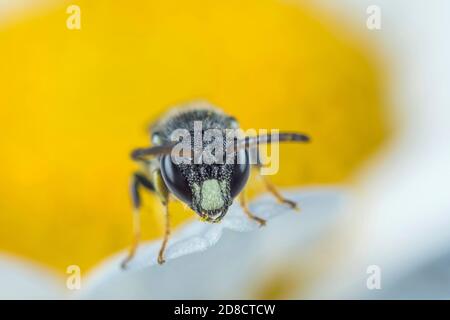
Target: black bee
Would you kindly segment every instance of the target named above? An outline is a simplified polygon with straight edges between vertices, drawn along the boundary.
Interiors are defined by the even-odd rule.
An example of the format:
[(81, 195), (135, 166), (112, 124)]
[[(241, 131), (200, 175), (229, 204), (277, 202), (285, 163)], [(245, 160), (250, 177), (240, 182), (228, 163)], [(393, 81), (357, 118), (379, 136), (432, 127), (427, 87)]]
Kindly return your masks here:
[[(248, 181), (251, 164), (249, 150), (254, 149), (260, 144), (265, 143), (290, 141), (295, 142), (308, 142), (310, 137), (299, 133), (281, 133), (275, 137), (270, 135), (247, 137), (243, 137), (233, 140), (232, 150), (224, 141), (224, 154), (232, 152), (232, 162), (214, 163), (195, 163), (191, 154), (189, 163), (179, 163), (173, 161), (172, 152), (177, 142), (172, 139), (173, 132), (182, 129), (195, 136), (195, 123), (201, 123), (202, 133), (209, 129), (215, 129), (221, 131), (240, 129), (237, 120), (231, 116), (205, 102), (195, 102), (184, 106), (173, 108), (155, 122), (150, 127), (152, 147), (135, 149), (131, 155), (132, 159), (142, 165), (142, 169), (133, 174), (131, 182), (131, 196), (134, 209), (134, 240), (128, 256), (122, 264), (123, 269), (132, 258), (138, 245), (140, 234), (140, 222), (139, 211), (141, 204), (140, 192), (141, 188), (145, 189), (157, 195), (165, 208), (165, 233), (158, 257), (158, 264), (164, 263), (164, 251), (168, 241), (170, 230), (168, 203), (170, 193), (186, 204), (205, 221), (215, 223), (220, 222), (225, 215), (234, 198), (239, 195), (240, 203), (246, 215), (263, 226), (266, 221), (252, 214), (248, 209), (243, 189)], [(284, 198), (264, 176), (260, 175), (268, 191), (275, 196), (278, 201), (286, 204), (293, 208), (297, 208), (296, 203)], [(260, 167), (261, 163), (255, 162), (256, 167)], [(191, 143), (192, 148), (195, 149), (195, 144)]]

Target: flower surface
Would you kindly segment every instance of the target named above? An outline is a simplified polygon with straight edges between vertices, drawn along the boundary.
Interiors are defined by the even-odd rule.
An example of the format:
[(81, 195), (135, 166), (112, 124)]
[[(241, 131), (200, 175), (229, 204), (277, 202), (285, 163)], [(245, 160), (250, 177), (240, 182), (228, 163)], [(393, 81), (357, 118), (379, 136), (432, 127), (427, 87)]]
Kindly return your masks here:
[[(280, 172), (271, 179), (280, 186), (335, 183), (344, 181), (380, 144), (387, 135), (378, 68), (365, 43), (356, 36), (338, 29), (339, 22), (304, 5), (294, 5), (275, 0), (225, 1), (95, 1), (81, 0), (76, 2), (81, 10), (81, 30), (69, 30), (66, 26), (68, 1), (54, 1), (40, 11), (33, 6), (26, 12), (0, 27), (0, 68), (1, 72), (0, 119), (0, 250), (41, 262), (63, 273), (68, 265), (77, 264), (85, 271), (106, 257), (126, 247), (131, 240), (131, 213), (127, 187), (130, 175), (135, 168), (128, 155), (133, 148), (149, 145), (146, 124), (172, 105), (194, 99), (207, 99), (238, 118), (244, 128), (298, 130), (310, 134), (314, 142), (307, 146), (285, 145), (280, 150)], [(142, 214), (144, 239), (155, 239), (161, 237), (163, 224), (160, 204), (150, 196), (144, 196), (145, 209)], [(175, 202), (170, 208), (175, 227), (196, 215)]]

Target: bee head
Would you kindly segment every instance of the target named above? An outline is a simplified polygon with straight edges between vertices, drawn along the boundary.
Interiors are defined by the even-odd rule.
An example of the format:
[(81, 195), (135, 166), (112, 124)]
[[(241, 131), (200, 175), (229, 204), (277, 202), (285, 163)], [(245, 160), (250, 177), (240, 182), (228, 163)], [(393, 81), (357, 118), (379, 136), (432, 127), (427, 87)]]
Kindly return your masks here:
[(249, 177), (250, 169), (250, 165), (248, 159), (248, 154), (246, 150), (242, 150), (244, 160), (242, 164), (236, 161), (232, 164), (175, 164), (172, 160), (170, 155), (165, 155), (161, 157), (161, 170), (164, 181), (170, 192), (193, 209), (203, 220), (210, 222), (219, 222), (225, 215), (234, 198), (238, 195), (245, 185)]

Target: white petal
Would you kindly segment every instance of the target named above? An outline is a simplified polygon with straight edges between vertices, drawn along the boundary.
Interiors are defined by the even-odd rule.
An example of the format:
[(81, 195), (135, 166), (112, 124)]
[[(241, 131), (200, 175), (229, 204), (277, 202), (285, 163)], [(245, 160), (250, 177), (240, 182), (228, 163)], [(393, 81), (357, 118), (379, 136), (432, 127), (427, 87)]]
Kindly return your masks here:
[(161, 266), (155, 264), (160, 241), (145, 243), (130, 266), (132, 271), (121, 272), (119, 264), (126, 255), (126, 251), (110, 259), (95, 271), (84, 282), (80, 297), (85, 298), (236, 298), (252, 296), (246, 293), (247, 288), (266, 271), (265, 267), (277, 261), (279, 257), (295, 255), (311, 243), (321, 238), (321, 234), (335, 222), (342, 204), (346, 198), (344, 190), (336, 189), (317, 188), (308, 190), (298, 190), (286, 193), (286, 196), (298, 202), (302, 209), (300, 213), (276, 202), (272, 196), (265, 195), (251, 204), (250, 208), (254, 214), (270, 221), (261, 229), (258, 224), (248, 219), (238, 206), (233, 206), (225, 219), (220, 224), (211, 224), (198, 221), (188, 224), (171, 238), (166, 254), (166, 263)]

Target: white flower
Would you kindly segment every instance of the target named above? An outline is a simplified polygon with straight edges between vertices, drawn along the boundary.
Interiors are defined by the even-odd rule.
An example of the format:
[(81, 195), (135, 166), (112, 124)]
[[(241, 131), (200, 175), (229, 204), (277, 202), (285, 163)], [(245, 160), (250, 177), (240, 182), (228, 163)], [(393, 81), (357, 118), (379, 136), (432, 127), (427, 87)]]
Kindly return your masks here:
[[(155, 264), (159, 241), (144, 244), (131, 264), (131, 271), (121, 272), (119, 265), (125, 251), (106, 261), (87, 276), (83, 276), (81, 291), (71, 292), (65, 288), (65, 279), (51, 278), (26, 262), (11, 262), (11, 257), (0, 257), (0, 297), (136, 298), (345, 298), (426, 297), (441, 294), (450, 284), (442, 277), (437, 283), (406, 286), (402, 279), (411, 282), (424, 274), (420, 270), (435, 270), (449, 259), (438, 259), (449, 255), (450, 249), (450, 199), (448, 186), (450, 179), (450, 59), (450, 44), (448, 40), (450, 3), (446, 1), (425, 2), (380, 0), (377, 5), (381, 8), (382, 25), (379, 31), (367, 31), (363, 34), (367, 39), (387, 49), (384, 53), (392, 63), (393, 77), (390, 99), (395, 108), (395, 119), (400, 125), (396, 137), (353, 182), (352, 187), (340, 188), (297, 189), (285, 193), (301, 204), (302, 212), (298, 213), (280, 205), (267, 195), (254, 201), (250, 207), (256, 214), (269, 219), (267, 226), (260, 229), (245, 217), (237, 206), (233, 206), (223, 223), (215, 225), (194, 222), (177, 231), (171, 239), (166, 253), (167, 263), (161, 266)], [(361, 22), (371, 1), (346, 0), (341, 2), (339, 8), (354, 16), (355, 23)], [(378, 266), (381, 273), (380, 290), (369, 290), (367, 286), (368, 266)], [(448, 275), (448, 267), (439, 275)], [(327, 8), (331, 2), (322, 2)], [(36, 287), (46, 287), (40, 292)]]
[(266, 195), (251, 204), (250, 208), (254, 214), (268, 220), (267, 226), (260, 228), (258, 224), (248, 218), (237, 204), (233, 205), (221, 224), (213, 224), (197, 221), (190, 223), (176, 233), (171, 239), (166, 252), (166, 263), (160, 267), (156, 262), (160, 241), (153, 242), (143, 245), (136, 257), (129, 265), (129, 271), (120, 270), (120, 263), (126, 255), (126, 251), (109, 260), (90, 275), (79, 297), (88, 298), (157, 298), (161, 299), (178, 298), (252, 298), (251, 286), (259, 284), (260, 280), (265, 278), (268, 271), (286, 263), (321, 239), (322, 234), (334, 225), (345, 199), (345, 191), (338, 189), (317, 188), (309, 190), (299, 190), (285, 194), (299, 203), (302, 209), (300, 213), (276, 202), (273, 197)]

